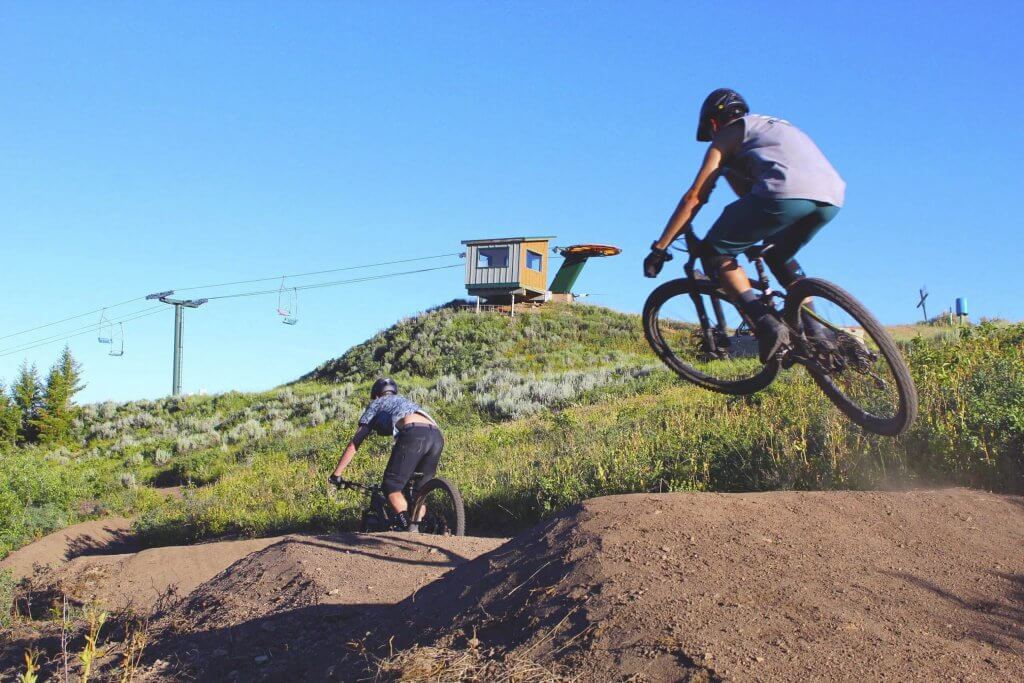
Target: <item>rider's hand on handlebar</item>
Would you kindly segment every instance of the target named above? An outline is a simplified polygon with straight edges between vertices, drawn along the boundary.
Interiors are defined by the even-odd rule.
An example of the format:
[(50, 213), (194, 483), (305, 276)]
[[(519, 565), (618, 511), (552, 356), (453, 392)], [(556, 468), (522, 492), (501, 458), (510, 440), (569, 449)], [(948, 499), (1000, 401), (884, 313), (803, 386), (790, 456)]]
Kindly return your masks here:
[(672, 255), (665, 249), (659, 249), (654, 242), (651, 247), (651, 252), (644, 260), (644, 276), (650, 278), (655, 278), (660, 273), (665, 262), (672, 260)]

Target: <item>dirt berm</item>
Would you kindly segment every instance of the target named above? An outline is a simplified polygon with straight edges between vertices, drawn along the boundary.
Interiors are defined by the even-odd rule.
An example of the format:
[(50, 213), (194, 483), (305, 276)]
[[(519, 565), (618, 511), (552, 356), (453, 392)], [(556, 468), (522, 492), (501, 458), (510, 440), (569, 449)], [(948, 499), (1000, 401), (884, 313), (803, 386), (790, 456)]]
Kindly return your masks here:
[[(104, 588), (143, 582), (143, 569), (159, 564), (162, 573), (208, 572), (202, 583), (181, 582), (178, 600), (156, 618), (142, 662), (141, 680), (299, 680), (516, 681), (855, 680), (1024, 680), (1024, 499), (958, 489), (899, 493), (862, 492), (628, 495), (591, 500), (504, 543), (497, 539), (419, 537), (397, 534), (286, 537), (147, 552), (106, 558), (107, 580), (92, 584)], [(59, 637), (45, 632), (0, 645), (0, 680), (17, 672), (25, 646)], [(239, 553), (222, 572), (198, 561), (205, 547), (218, 556)], [(103, 673), (118, 678), (116, 646)], [(68, 571), (89, 559), (82, 556), (57, 573), (69, 582)], [(59, 658), (52, 657), (46, 671), (52, 676)]]
[[(898, 493), (853, 492), (630, 495), (596, 499), (447, 574), (396, 607), (396, 619), (379, 636), (397, 635), (395, 646), (421, 645), (387, 664), (393, 674), (414, 678), (433, 668), (435, 681), (472, 667), (486, 679), (517, 672), (529, 681), (561, 672), (584, 681), (653, 680), (1024, 680), (1024, 499), (963, 490)], [(353, 659), (340, 660), (339, 675)]]

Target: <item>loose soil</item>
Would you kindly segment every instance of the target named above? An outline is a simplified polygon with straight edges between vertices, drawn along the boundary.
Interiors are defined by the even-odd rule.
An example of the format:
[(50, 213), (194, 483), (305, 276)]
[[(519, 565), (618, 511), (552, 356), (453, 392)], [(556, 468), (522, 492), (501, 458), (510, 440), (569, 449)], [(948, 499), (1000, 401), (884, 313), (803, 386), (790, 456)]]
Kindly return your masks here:
[[(144, 680), (1024, 680), (1024, 498), (955, 489), (904, 493), (647, 494), (595, 498), (503, 544), (499, 539), (444, 539), (399, 534), (279, 537), (243, 543), (264, 543), (190, 589), (156, 616), (142, 661)], [(140, 556), (157, 550), (170, 551), (153, 565), (199, 562), (186, 552), (215, 553), (221, 544), (150, 550), (116, 565), (142, 576)], [(16, 671), (21, 652), (31, 640), (28, 634), (0, 649), (0, 679)], [(113, 673), (117, 657), (112, 652), (105, 673)]]
[(139, 549), (133, 533), (131, 520), (123, 517), (110, 517), (103, 519), (79, 523), (50, 534), (10, 554), (0, 562), (0, 569), (11, 569), (16, 578), (22, 578), (33, 573), (35, 567), (61, 566), (67, 561), (79, 556), (130, 553)]
[[(521, 536), (495, 552), (459, 568), (397, 607), (400, 622), (387, 624), (379, 639), (398, 634), (400, 648), (420, 644), (436, 670), (455, 652), (471, 650), (477, 659), (505, 661), (507, 676), (530, 663), (586, 681), (649, 680), (1024, 680), (1024, 499), (963, 490), (898, 493), (855, 492), (631, 495), (596, 499)], [(416, 680), (425, 669), (414, 650), (392, 662), (392, 674)]]

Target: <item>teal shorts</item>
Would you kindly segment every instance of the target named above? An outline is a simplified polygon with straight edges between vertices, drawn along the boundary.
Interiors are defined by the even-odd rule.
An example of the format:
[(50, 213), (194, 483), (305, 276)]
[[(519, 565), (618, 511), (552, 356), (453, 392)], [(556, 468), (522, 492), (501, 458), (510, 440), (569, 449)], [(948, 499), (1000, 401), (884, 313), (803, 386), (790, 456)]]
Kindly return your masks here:
[(816, 233), (837, 215), (840, 208), (827, 203), (803, 199), (779, 199), (747, 194), (727, 206), (704, 238), (704, 243), (710, 254), (736, 256), (755, 244), (762, 242), (773, 245), (772, 260), (779, 263), (785, 263), (813, 238)]

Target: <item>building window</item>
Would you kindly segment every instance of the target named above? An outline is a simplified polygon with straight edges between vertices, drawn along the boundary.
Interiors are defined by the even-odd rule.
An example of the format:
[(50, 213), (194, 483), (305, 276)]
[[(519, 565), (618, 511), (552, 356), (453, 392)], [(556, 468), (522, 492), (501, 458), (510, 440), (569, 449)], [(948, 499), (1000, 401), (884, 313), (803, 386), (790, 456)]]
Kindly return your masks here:
[(509, 247), (494, 247), (492, 248), (479, 248), (477, 252), (477, 268), (504, 268), (508, 267), (509, 257)]
[(542, 271), (542, 267), (543, 259), (542, 255), (530, 250), (526, 250), (526, 268), (536, 271)]

